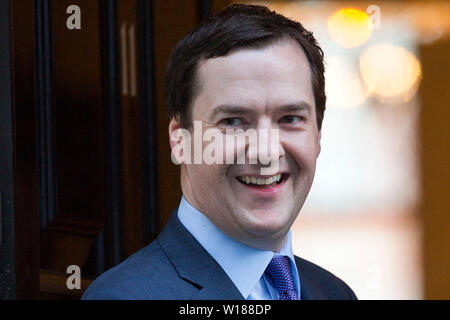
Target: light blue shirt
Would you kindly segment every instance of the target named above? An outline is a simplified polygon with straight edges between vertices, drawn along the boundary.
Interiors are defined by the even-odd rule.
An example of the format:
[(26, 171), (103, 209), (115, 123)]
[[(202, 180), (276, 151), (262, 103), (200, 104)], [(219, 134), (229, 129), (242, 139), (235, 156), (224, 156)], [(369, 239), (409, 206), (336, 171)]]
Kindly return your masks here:
[(291, 242), (291, 231), (288, 232), (286, 242), (278, 254), (271, 251), (253, 248), (235, 240), (224, 233), (218, 228), (202, 213), (189, 204), (183, 195), (178, 211), (178, 216), (181, 222), (194, 237), (217, 262), (229, 277), (246, 300), (277, 300), (278, 296), (277, 291), (270, 284), (264, 275), (265, 270), (272, 258), (276, 255), (283, 255), (289, 257), (291, 269), (298, 297), (300, 298), (300, 282), (297, 268), (295, 262)]

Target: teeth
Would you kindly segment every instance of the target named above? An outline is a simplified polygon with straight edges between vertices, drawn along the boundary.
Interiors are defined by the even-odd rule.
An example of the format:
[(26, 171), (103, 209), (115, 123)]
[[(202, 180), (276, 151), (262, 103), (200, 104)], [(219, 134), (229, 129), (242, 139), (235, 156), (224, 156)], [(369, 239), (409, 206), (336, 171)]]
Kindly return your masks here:
[(279, 174), (266, 178), (259, 178), (247, 176), (244, 176), (238, 177), (239, 180), (247, 184), (267, 185), (269, 185), (275, 182), (276, 182), (280, 181), (281, 177), (281, 174)]

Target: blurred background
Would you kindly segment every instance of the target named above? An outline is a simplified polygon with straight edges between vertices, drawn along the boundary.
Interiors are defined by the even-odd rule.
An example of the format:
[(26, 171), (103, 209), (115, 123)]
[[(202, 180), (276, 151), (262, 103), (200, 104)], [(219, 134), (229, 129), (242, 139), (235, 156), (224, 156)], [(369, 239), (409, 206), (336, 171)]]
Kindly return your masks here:
[[(78, 299), (91, 280), (144, 246), (157, 235), (180, 200), (179, 171), (170, 160), (163, 76), (168, 57), (175, 43), (207, 16), (234, 2), (222, 0), (161, 1), (129, 0), (100, 1), (90, 0), (25, 0), (1, 2), (0, 155), (0, 297), (6, 299)], [(449, 147), (448, 126), (450, 99), (450, 2), (444, 1), (296, 1), (239, 1), (235, 3), (261, 4), (301, 23), (314, 34), (325, 54), (327, 106), (322, 129), (322, 148), (312, 189), (293, 229), (294, 253), (331, 271), (351, 286), (359, 299), (450, 299)], [(79, 265), (82, 270), (82, 290), (68, 290), (66, 286), (68, 265)], [(82, 17), (78, 26), (72, 15), (79, 9)]]

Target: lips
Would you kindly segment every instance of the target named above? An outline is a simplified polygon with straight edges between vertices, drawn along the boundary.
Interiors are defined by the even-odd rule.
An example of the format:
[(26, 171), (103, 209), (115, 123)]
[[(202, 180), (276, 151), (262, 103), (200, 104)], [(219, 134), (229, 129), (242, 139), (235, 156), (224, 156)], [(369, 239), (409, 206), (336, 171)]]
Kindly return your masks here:
[(240, 183), (246, 187), (254, 189), (265, 190), (272, 189), (276, 188), (284, 183), (287, 179), (289, 175), (285, 173), (280, 173), (271, 176), (249, 175), (241, 175), (236, 178)]
[(260, 176), (262, 177), (254, 176), (247, 176), (249, 175), (241, 176), (237, 177), (238, 180), (249, 185), (251, 184), (256, 185), (264, 186), (265, 185), (269, 185), (274, 183), (278, 183), (281, 179), (282, 174), (276, 174), (276, 175), (265, 177), (267, 176)]

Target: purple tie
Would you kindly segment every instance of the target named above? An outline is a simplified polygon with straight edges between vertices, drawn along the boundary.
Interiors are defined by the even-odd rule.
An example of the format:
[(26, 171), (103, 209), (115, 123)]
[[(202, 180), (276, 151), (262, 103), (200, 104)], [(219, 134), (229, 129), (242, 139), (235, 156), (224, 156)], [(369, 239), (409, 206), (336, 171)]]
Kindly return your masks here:
[(268, 281), (277, 291), (279, 296), (279, 300), (298, 300), (293, 278), (291, 272), (290, 265), (288, 257), (278, 255), (273, 257), (265, 271), (265, 274)]

